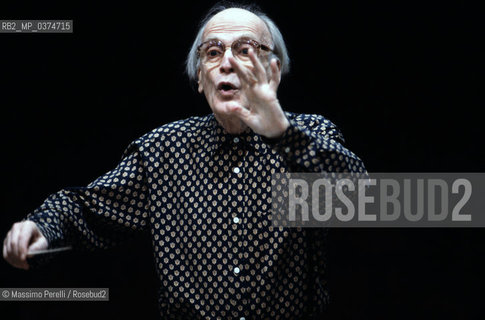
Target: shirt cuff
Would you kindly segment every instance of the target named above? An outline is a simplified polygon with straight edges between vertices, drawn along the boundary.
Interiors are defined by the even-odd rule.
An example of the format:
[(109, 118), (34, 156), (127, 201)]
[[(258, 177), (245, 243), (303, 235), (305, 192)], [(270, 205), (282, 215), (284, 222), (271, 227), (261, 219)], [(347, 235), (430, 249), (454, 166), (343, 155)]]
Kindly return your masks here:
[(308, 153), (311, 143), (312, 139), (309, 135), (310, 132), (306, 132), (307, 130), (300, 127), (296, 121), (292, 119), (288, 119), (290, 124), (281, 137), (275, 138), (270, 139), (263, 136), (262, 141), (267, 144), (282, 155), (285, 160), (290, 164), (300, 164), (303, 155)]
[[(43, 236), (45, 237), (48, 243), (47, 249), (51, 249), (63, 246), (64, 244), (64, 239), (59, 236), (59, 231), (51, 224), (44, 220), (45, 218), (36, 214), (32, 213), (25, 218), (24, 221), (28, 220), (34, 222)], [(59, 253), (55, 252), (53, 253), (49, 253), (36, 255), (26, 258), (30, 269), (37, 269), (42, 267), (46, 265), (54, 259)]]
[(56, 231), (51, 228), (53, 227), (50, 227), (48, 222), (44, 221), (44, 218), (33, 214), (27, 216), (25, 220), (28, 220), (34, 222), (41, 233), (46, 239), (48, 243), (48, 249), (52, 248), (57, 247), (60, 242), (62, 241), (59, 237)]

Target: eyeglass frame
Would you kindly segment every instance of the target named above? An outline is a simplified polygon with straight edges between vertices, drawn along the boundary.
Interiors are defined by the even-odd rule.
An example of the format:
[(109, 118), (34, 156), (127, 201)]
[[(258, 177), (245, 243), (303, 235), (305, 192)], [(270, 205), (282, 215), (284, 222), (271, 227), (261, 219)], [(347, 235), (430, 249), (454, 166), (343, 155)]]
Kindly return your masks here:
[[(274, 54), (274, 49), (271, 49), (270, 47), (263, 44), (253, 39), (247, 37), (243, 37), (241, 38), (236, 40), (231, 43), (230, 47), (232, 52), (233, 48), (236, 43), (240, 43), (241, 41), (245, 44), (249, 44), (250, 45), (258, 50), (257, 55), (259, 55), (259, 50), (262, 50), (268, 52), (273, 52)], [(223, 57), (227, 49), (227, 47), (223, 41), (218, 39), (209, 39), (209, 40), (202, 42), (197, 48), (197, 55), (199, 58), (201, 57), (200, 50), (202, 46), (212, 41), (216, 42), (218, 46), (222, 48), (224, 53)]]

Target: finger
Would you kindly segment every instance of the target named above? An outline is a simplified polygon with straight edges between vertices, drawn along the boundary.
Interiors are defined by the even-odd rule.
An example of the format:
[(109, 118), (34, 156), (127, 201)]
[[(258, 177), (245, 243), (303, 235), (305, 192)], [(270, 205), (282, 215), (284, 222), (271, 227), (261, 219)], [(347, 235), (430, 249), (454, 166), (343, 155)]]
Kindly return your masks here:
[(15, 223), (12, 229), (11, 240), (10, 244), (11, 242), (10, 262), (11, 260), (13, 266), (18, 267), (16, 268), (28, 269), (28, 265), (26, 261), (22, 259), (19, 250), (20, 239), (22, 235), (22, 231), (24, 224), (25, 223)]
[(254, 74), (259, 82), (267, 82), (268, 80), (265, 69), (264, 68), (261, 62), (256, 55), (253, 49), (251, 47), (249, 50), (249, 56), (252, 63), (254, 67)]
[(251, 112), (247, 109), (238, 104), (233, 104), (228, 106), (229, 112), (233, 113), (235, 115), (247, 124), (250, 120), (251, 116)]
[(253, 83), (254, 81), (255, 80), (251, 80), (247, 70), (232, 57), (230, 57), (228, 58), (231, 65), (236, 72), (237, 74), (244, 83)]
[(18, 245), (18, 251), (17, 251), (20, 258), (20, 260), (25, 261), (26, 255), (27, 255), (28, 245), (32, 237), (33, 233), (33, 229), (31, 225), (29, 224), (23, 224), (21, 227), (19, 236)]
[(7, 259), (7, 236), (4, 240), (3, 245), (3, 257), (6, 261)]
[(5, 249), (5, 254), (7, 262), (9, 262), (12, 266), (16, 267), (17, 266), (16, 263), (15, 258), (11, 250), (12, 234), (13, 226), (12, 228), (8, 233), (6, 238)]
[(25, 237), (23, 234), (25, 226), (25, 223), (20, 223), (22, 224), (19, 224), (17, 229), (18, 229), (17, 241), (15, 249), (16, 249), (15, 252), (17, 256), (18, 256), (20, 260), (21, 258), (22, 247), (21, 249), (22, 242)]
[(18, 244), (20, 227), (18, 223), (15, 223), (12, 229), (11, 242), (11, 244), (10, 251), (16, 261), (19, 261), (18, 250)]
[(6, 247), (7, 249), (7, 256), (11, 257), (10, 256), (11, 252), (11, 243), (12, 229), (8, 232), (7, 237)]
[(278, 63), (277, 59), (272, 59), (270, 64), (271, 70), (271, 76), (270, 81), (269, 81), (272, 88), (276, 91), (276, 90), (279, 85), (281, 79), (278, 67)]

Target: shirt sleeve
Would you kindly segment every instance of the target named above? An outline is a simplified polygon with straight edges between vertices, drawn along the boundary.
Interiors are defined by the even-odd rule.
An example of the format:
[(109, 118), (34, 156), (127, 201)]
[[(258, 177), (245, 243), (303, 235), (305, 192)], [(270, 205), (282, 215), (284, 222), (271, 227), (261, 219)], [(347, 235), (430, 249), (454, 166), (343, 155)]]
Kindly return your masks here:
[[(363, 161), (356, 155), (344, 146), (345, 141), (342, 134), (335, 124), (319, 115), (292, 115), (288, 117), (290, 125), (279, 139), (268, 141), (271, 146), (282, 156), (290, 172), (310, 172), (349, 173), (357, 173), (357, 177), (367, 174)], [(321, 312), (326, 304), (320, 302), (328, 300), (326, 257), (327, 247), (328, 228), (306, 228), (308, 245), (310, 256), (309, 265), (310, 279), (309, 286), (313, 286), (314, 297), (312, 296), (313, 301), (320, 303), (320, 310), (315, 312)]]
[(109, 248), (146, 229), (148, 217), (148, 192), (143, 158), (136, 143), (132, 143), (126, 150), (120, 163), (116, 168), (103, 175), (85, 187), (75, 187), (67, 188), (49, 196), (41, 206), (28, 215), (25, 220), (34, 221), (49, 243), (49, 248), (70, 245), (75, 249), (92, 250), (96, 248)]
[(276, 140), (265, 139), (265, 142), (269, 144), (281, 154), (291, 172), (320, 172), (365, 173), (366, 171), (362, 160), (352, 152), (343, 146), (344, 139), (339, 129), (330, 121), (319, 115), (299, 115), (295, 117), (288, 117), (290, 125), (281, 137)]

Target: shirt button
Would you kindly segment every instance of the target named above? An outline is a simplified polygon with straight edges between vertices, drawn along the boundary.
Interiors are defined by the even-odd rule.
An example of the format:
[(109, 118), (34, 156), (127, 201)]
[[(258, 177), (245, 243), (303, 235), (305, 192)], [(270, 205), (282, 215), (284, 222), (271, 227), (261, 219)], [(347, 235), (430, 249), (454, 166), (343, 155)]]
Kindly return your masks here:
[(245, 320), (245, 317), (241, 317), (240, 320)]
[(240, 221), (238, 217), (234, 217), (233, 220), (234, 223), (239, 223), (239, 221)]
[(289, 153), (290, 152), (290, 148), (288, 147), (287, 147), (284, 149), (285, 153)]
[(233, 168), (233, 172), (237, 174), (241, 171), (240, 170), (238, 167), (234, 167), (236, 168)]
[(239, 138), (237, 137), (236, 137), (233, 139), (234, 143), (238, 143), (239, 142)]
[(235, 267), (234, 269), (234, 273), (237, 274), (239, 274), (240, 270), (238, 267)]

